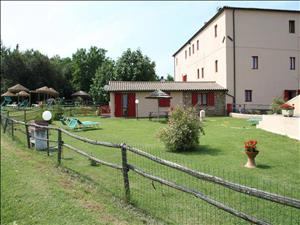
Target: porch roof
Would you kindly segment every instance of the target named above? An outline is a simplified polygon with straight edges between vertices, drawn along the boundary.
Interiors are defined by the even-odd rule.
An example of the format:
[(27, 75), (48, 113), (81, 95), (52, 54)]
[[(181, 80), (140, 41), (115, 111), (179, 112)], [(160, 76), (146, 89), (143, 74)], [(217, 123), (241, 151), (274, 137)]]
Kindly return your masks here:
[(170, 82), (166, 81), (162, 82), (158, 81), (109, 81), (109, 85), (107, 85), (104, 89), (110, 92), (123, 91), (150, 91), (159, 90), (157, 89), (164, 91), (201, 91), (226, 91), (228, 90), (215, 82)]

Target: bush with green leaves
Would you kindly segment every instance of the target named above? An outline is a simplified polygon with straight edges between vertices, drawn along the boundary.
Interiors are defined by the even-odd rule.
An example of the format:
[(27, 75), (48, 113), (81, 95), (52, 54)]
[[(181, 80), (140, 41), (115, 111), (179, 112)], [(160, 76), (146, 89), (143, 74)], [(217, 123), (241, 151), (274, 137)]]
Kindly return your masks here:
[(281, 109), (280, 106), (286, 102), (281, 98), (277, 97), (278, 98), (274, 98), (271, 105), (272, 109), (272, 112), (275, 113), (279, 114), (281, 113)]
[(169, 120), (168, 126), (164, 128), (159, 132), (158, 136), (165, 145), (167, 150), (176, 152), (185, 151), (190, 151), (195, 149), (199, 145), (199, 141), (200, 133), (204, 134), (204, 130), (195, 110), (192, 108), (187, 108), (177, 107), (172, 113)]

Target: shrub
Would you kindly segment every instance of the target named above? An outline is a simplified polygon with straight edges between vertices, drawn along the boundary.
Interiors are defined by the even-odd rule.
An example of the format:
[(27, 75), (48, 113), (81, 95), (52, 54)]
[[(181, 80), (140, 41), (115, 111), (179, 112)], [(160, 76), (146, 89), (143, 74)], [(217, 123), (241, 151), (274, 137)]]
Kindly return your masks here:
[(280, 106), (286, 102), (281, 98), (277, 97), (278, 98), (274, 98), (271, 105), (272, 107), (272, 112), (275, 113), (279, 114), (281, 113), (281, 109)]
[(202, 127), (199, 119), (197, 116), (196, 111), (192, 108), (186, 109), (179, 107), (173, 110), (167, 127), (163, 128), (158, 135), (161, 141), (165, 144), (166, 148), (170, 151), (187, 151), (192, 150), (199, 145), (199, 139), (200, 133), (205, 133)]

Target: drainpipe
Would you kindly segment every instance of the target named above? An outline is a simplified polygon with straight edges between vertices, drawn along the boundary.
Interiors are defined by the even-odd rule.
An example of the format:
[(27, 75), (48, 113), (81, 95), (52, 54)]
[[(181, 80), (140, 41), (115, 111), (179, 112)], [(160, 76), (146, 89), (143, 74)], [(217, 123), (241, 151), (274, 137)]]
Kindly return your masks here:
[(174, 76), (174, 82), (176, 80), (175, 77), (176, 73), (175, 75), (175, 68), (176, 64), (175, 66), (176, 62), (176, 58), (175, 57), (177, 56), (173, 56), (173, 68), (174, 72), (173, 70)]
[(236, 48), (236, 44), (235, 46), (236, 41), (235, 30), (235, 9), (233, 9), (233, 11), (232, 15), (233, 21), (232, 20), (233, 24), (233, 109), (235, 112), (236, 105), (235, 107), (236, 101), (236, 50), (235, 52)]

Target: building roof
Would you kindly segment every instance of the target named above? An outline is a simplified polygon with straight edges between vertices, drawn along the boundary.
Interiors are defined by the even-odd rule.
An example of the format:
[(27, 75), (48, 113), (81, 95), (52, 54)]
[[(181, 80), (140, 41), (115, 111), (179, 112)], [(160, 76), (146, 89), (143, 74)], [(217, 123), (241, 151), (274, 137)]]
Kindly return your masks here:
[(224, 6), (224, 7), (219, 9), (217, 13), (207, 22), (185, 43), (173, 54), (173, 57), (179, 52), (188, 44), (201, 32), (221, 14), (227, 9), (232, 10), (236, 10), (255, 11), (260, 11), (277, 12), (281, 12), (296, 13), (300, 13), (300, 10), (291, 10), (275, 9), (257, 8), (248, 8), (234, 7)]
[(166, 81), (164, 82), (156, 81), (150, 82), (152, 81), (109, 81), (109, 85), (105, 87), (105, 91), (106, 90), (110, 92), (119, 91), (152, 91), (156, 90), (169, 91), (190, 91), (207, 90), (205, 91), (211, 90), (215, 90), (226, 91), (228, 90), (215, 82), (170, 82)]

